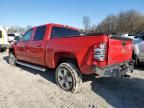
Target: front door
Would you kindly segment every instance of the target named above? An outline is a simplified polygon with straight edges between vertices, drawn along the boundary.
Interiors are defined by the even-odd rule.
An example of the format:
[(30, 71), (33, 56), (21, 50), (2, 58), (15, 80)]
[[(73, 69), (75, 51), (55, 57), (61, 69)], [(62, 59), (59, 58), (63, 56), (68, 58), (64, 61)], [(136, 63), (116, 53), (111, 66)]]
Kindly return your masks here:
[(16, 53), (17, 59), (25, 61), (29, 61), (27, 55), (28, 57), (27, 53), (27, 49), (26, 51), (27, 47), (27, 43), (31, 40), (33, 32), (33, 29), (31, 29), (27, 31), (23, 36), (22, 41), (18, 42), (17, 45), (17, 49)]
[(35, 64), (44, 65), (45, 63), (45, 54), (46, 40), (44, 38), (45, 36), (46, 26), (39, 26), (41, 27), (37, 27), (35, 30), (35, 31), (32, 41), (28, 42), (27, 45), (27, 54), (29, 58), (30, 60), (31, 58), (31, 62)]

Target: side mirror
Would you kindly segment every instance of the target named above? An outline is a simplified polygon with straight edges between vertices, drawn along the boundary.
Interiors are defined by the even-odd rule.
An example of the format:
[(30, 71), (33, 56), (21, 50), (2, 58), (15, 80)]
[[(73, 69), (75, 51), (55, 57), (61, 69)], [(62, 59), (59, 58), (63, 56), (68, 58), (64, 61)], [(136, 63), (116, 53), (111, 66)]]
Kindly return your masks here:
[(21, 38), (20, 41), (21, 42), (24, 40)]

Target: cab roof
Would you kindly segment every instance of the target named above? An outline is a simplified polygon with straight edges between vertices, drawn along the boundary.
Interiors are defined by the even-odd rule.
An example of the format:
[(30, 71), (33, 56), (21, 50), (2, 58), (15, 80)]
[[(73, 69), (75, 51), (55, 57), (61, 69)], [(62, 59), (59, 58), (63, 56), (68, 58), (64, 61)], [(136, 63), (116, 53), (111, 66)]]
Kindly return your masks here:
[(51, 26), (54, 27), (52, 26), (61, 27), (72, 29), (74, 30), (78, 30), (80, 29), (76, 28), (66, 25), (59, 24), (53, 23), (47, 23), (49, 24), (38, 25), (40, 26), (36, 26), (32, 27), (35, 28), (41, 26)]

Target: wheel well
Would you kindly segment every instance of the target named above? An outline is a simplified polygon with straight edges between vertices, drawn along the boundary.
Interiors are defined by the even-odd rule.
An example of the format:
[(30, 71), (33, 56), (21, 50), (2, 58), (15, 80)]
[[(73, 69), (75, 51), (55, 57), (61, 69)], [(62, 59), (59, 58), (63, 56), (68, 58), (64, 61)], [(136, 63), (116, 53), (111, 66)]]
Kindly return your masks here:
[(63, 62), (69, 62), (74, 64), (78, 66), (77, 60), (74, 58), (61, 58), (57, 64), (58, 65)]
[(70, 53), (66, 53), (65, 52), (61, 53), (56, 53), (55, 56), (55, 64), (57, 67), (60, 63), (65, 62), (69, 62), (74, 63), (77, 67), (78, 65), (78, 63), (76, 58), (74, 54)]

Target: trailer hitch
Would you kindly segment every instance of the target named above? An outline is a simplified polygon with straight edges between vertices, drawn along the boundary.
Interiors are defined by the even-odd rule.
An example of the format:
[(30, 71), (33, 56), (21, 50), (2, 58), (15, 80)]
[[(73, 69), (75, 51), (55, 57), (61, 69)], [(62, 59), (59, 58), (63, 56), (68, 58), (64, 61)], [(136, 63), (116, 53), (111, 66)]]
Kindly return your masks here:
[(125, 74), (125, 75), (120, 76), (123, 78), (130, 78), (130, 75)]

